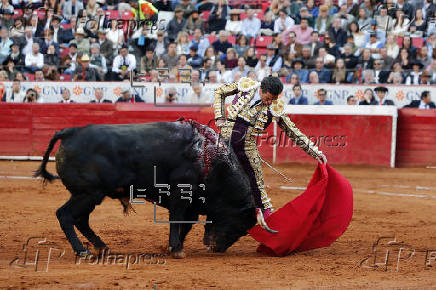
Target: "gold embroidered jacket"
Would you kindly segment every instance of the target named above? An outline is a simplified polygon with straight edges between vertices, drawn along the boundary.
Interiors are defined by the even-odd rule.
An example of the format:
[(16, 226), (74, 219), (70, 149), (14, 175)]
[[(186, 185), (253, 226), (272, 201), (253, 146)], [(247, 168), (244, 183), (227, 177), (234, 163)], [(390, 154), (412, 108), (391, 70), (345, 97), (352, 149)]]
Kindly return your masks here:
[[(236, 122), (237, 118), (241, 120), (254, 129), (250, 131), (254, 135), (259, 135), (268, 127), (272, 120), (276, 120), (280, 128), (301, 148), (313, 158), (318, 159), (322, 153), (313, 143), (309, 138), (300, 131), (284, 112), (284, 102), (280, 98), (272, 103), (269, 107), (260, 102), (256, 102), (253, 106), (248, 106), (254, 97), (257, 90), (260, 86), (260, 82), (254, 81), (248, 78), (241, 78), (240, 81), (223, 85), (215, 90), (214, 97), (214, 107), (215, 119), (225, 119), (229, 122)], [(232, 105), (228, 106), (226, 119), (225, 112), (225, 98), (232, 95), (236, 95)]]

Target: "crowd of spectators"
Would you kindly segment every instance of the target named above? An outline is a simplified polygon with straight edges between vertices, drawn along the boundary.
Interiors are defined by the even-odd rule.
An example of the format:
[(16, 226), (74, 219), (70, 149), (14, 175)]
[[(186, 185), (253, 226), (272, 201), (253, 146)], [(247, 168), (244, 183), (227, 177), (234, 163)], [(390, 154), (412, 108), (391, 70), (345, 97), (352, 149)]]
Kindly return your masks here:
[[(1, 21), (0, 38), (0, 81), (11, 80), (60, 80), (93, 81), (128, 80), (132, 70), (136, 79), (145, 81), (222, 83), (236, 81), (241, 77), (250, 76), (259, 80), (270, 74), (281, 77), (285, 83), (349, 83), (436, 84), (436, 4), (431, 0), (326, 0), (322, 1), (308, 0), (274, 0), (268, 5), (242, 5), (238, 1), (212, 0), (197, 1), (181, 0), (168, 0), (152, 1), (155, 8), (168, 17), (175, 16), (169, 21), (163, 21), (164, 25), (150, 26), (148, 22), (142, 22), (140, 26), (128, 27), (129, 23), (106, 17), (106, 11), (130, 12), (137, 0), (45, 0), (2, 0), (0, 4)], [(263, 38), (269, 41), (262, 48), (257, 45)], [(419, 45), (415, 48), (413, 39), (419, 39)]]

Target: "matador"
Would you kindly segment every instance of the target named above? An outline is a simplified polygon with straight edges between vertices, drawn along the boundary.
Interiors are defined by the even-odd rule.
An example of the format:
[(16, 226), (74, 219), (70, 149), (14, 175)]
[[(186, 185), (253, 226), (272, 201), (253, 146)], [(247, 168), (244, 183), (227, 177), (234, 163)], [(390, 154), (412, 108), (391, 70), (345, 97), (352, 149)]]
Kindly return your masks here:
[[(242, 78), (237, 82), (225, 84), (216, 89), (214, 95), (214, 109), (216, 126), (220, 131), (223, 137), (228, 140), (237, 156), (240, 163), (249, 178), (251, 189), (255, 204), (259, 212), (263, 214), (262, 219), (268, 217), (273, 211), (273, 207), (265, 189), (261, 162), (261, 158), (257, 149), (256, 136), (260, 135), (270, 124), (273, 120), (277, 121), (280, 128), (300, 147), (308, 154), (318, 161), (324, 163), (328, 162), (325, 156), (311, 140), (301, 132), (284, 112), (285, 106), (281, 96), (283, 89), (283, 85), (280, 79), (276, 77), (269, 76), (264, 78), (261, 82), (255, 81), (249, 78)], [(232, 103), (227, 109), (227, 118), (225, 114), (225, 97), (236, 95)], [(254, 97), (259, 89), (260, 100), (254, 102)]]

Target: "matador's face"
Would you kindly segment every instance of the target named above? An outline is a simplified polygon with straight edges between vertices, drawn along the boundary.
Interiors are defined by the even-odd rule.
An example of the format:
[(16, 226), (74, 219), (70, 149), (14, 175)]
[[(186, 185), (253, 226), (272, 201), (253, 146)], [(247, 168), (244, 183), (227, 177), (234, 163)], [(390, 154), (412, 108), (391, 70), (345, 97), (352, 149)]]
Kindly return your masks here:
[(278, 99), (279, 95), (274, 95), (269, 92), (264, 92), (263, 93), (262, 88), (259, 89), (259, 93), (261, 97), (261, 99), (263, 104), (268, 106), (272, 104), (273, 101)]

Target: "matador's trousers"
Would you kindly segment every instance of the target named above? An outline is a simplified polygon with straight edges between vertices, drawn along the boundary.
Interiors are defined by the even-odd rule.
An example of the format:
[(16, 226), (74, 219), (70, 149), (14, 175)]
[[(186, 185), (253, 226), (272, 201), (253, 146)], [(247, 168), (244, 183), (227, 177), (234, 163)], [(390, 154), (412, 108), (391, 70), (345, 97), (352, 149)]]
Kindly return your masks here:
[(236, 121), (227, 121), (225, 125), (221, 129), (221, 133), (225, 139), (230, 139), (230, 143), (241, 165), (245, 171), (249, 179), (252, 192), (256, 206), (256, 207), (265, 209), (272, 208), (272, 206), (265, 190), (261, 160), (257, 147), (255, 135), (253, 133), (254, 128), (238, 120)]

